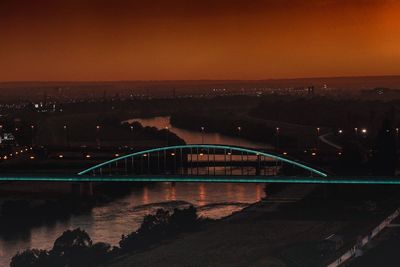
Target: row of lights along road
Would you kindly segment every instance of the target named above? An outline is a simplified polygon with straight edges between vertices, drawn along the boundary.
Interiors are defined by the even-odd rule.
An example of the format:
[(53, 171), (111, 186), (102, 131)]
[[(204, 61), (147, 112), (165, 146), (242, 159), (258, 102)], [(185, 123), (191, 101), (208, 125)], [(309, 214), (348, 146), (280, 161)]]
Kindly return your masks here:
[[(277, 137), (276, 144), (276, 149), (278, 149), (279, 141), (280, 127), (275, 127)], [(204, 144), (204, 137), (205, 127), (203, 126), (199, 129), (201, 129), (202, 135), (202, 144)], [(242, 130), (242, 126), (238, 126), (237, 128), (239, 136), (239, 139)], [(359, 131), (363, 134), (367, 134), (367, 128), (363, 128)], [(319, 138), (320, 134), (320, 129), (318, 126), (316, 129), (318, 138)], [(345, 132), (341, 129), (339, 129), (337, 134), (342, 134)], [(98, 132), (101, 128), (101, 126), (100, 125), (96, 125), (96, 129)], [(354, 130), (356, 134), (358, 133), (359, 129), (355, 126)], [(87, 154), (86, 156), (85, 154), (85, 158), (91, 158), (91, 155)], [(58, 158), (62, 159), (65, 156), (61, 155), (58, 155)], [(65, 125), (62, 127), (66, 130), (69, 126)], [(310, 153), (314, 156), (316, 156), (316, 152), (314, 152)], [(2, 157), (4, 158), (2, 159), (8, 159), (7, 155), (6, 155)], [(30, 126), (32, 130), (36, 127), (33, 125)], [(396, 133), (399, 133), (399, 128), (396, 128)], [(4, 126), (0, 125), (0, 130), (2, 130)], [(31, 155), (30, 159), (35, 159), (35, 157)], [(287, 155), (287, 152), (283, 152), (282, 155)], [(133, 126), (130, 126), (131, 131), (133, 131)], [(169, 126), (165, 127), (166, 130), (169, 130)], [(115, 158), (119, 156), (119, 154), (115, 154)], [(12, 157), (13, 155), (12, 153), (8, 156)], [(17, 131), (20, 129), (16, 128), (14, 129)], [(337, 154), (341, 155), (341, 151)], [(14, 153), (18, 155), (18, 152)], [(23, 152), (21, 149), (21, 153)]]
[[(29, 151), (27, 150), (32, 150), (32, 147), (28, 148), (30, 149), (27, 148), (21, 149), (9, 154), (1, 156), (0, 159), (7, 160), (15, 156), (17, 156), (23, 154), (23, 153)], [(32, 157), (31, 155), (30, 159)]]

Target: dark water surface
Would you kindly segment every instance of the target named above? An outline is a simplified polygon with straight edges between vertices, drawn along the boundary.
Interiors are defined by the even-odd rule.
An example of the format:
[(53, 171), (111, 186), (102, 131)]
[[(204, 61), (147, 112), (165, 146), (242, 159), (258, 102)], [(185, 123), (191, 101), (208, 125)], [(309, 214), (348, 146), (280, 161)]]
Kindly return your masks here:
[[(144, 215), (152, 213), (159, 208), (172, 209), (178, 207), (184, 207), (190, 204), (196, 205), (201, 216), (212, 218), (221, 218), (229, 215), (261, 199), (263, 194), (263, 184), (236, 184), (226, 183), (222, 184), (200, 183), (158, 183), (135, 190), (129, 195), (100, 207), (95, 207), (91, 213), (72, 217), (67, 221), (55, 223), (51, 226), (42, 226), (31, 229), (29, 235), (22, 238), (7, 240), (0, 237), (0, 266), (8, 266), (11, 258), (18, 251), (30, 248), (50, 249), (55, 239), (68, 229), (80, 228), (86, 230), (95, 242), (107, 242), (113, 245), (118, 245), (121, 235), (130, 233), (139, 227)], [(146, 126), (151, 126), (161, 128), (169, 127), (170, 130), (182, 138), (188, 143), (201, 143), (203, 138), (205, 143), (212, 144), (224, 144), (237, 145), (256, 148), (269, 148), (267, 144), (254, 143), (241, 139), (229, 137), (218, 134), (204, 134), (172, 127), (169, 123), (169, 117), (158, 117), (149, 119), (136, 119)]]

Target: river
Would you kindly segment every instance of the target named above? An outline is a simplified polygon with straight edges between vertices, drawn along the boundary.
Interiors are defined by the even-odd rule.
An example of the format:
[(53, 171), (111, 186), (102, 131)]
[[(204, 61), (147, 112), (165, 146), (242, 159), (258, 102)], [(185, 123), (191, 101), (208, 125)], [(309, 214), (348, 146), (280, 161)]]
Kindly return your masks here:
[(123, 122), (131, 123), (135, 121), (139, 122), (144, 126), (155, 127), (159, 129), (165, 129), (167, 126), (169, 130), (177, 135), (184, 140), (188, 144), (199, 144), (203, 143), (208, 144), (234, 145), (252, 148), (272, 148), (268, 144), (256, 142), (252, 142), (242, 138), (231, 137), (217, 133), (212, 133), (204, 132), (204, 133), (183, 129), (175, 127), (170, 124), (170, 119), (166, 116), (161, 117), (156, 117), (144, 119), (141, 118), (128, 120)]
[[(29, 248), (51, 249), (54, 240), (66, 230), (80, 227), (88, 232), (94, 242), (106, 242), (117, 246), (122, 234), (130, 233), (139, 227), (144, 215), (152, 213), (158, 208), (172, 209), (178, 207), (185, 207), (190, 203), (198, 208), (200, 216), (217, 219), (227, 216), (261, 199), (264, 195), (263, 184), (242, 184), (226, 183), (222, 184), (210, 183), (155, 183), (132, 191), (129, 195), (111, 202), (103, 206), (96, 207), (89, 213), (81, 215), (73, 215), (70, 219), (50, 225), (32, 228), (27, 236), (4, 240), (0, 235), (0, 266), (8, 266), (11, 258), (19, 251)], [(229, 144), (249, 147), (268, 148), (267, 144), (249, 142), (243, 139), (229, 137), (216, 133), (203, 133), (176, 128), (170, 125), (168, 117), (157, 117), (148, 119), (133, 119), (145, 125), (160, 128), (167, 127), (188, 143), (200, 143), (204, 138), (204, 143), (213, 144)]]

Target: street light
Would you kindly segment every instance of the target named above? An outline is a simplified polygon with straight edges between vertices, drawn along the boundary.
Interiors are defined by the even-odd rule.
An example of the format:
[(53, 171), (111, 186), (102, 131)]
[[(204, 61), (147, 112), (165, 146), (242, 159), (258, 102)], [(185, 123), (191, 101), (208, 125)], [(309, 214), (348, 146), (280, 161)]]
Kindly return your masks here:
[(240, 145), (241, 140), (240, 142), (241, 134), (241, 130), (242, 130), (241, 126), (239, 126), (237, 127), (239, 140), (238, 142), (239, 142), (238, 144), (240, 147), (241, 143)]
[(169, 127), (167, 126), (165, 127), (166, 131), (166, 144), (168, 147), (169, 143)]
[(320, 143), (320, 139), (319, 141), (320, 137), (320, 128), (318, 127), (316, 128), (317, 132), (317, 149), (319, 152)]
[(275, 147), (277, 152), (279, 148), (279, 138), (280, 128), (278, 127), (276, 127), (276, 146)]
[(204, 144), (204, 133), (205, 127), (202, 126), (201, 129), (201, 134), (202, 144)]
[(100, 132), (101, 127), (102, 126), (98, 125), (96, 127), (96, 132), (97, 138), (96, 143), (97, 141), (97, 145), (100, 149), (101, 146), (101, 143), (99, 135), (99, 130)]
[(365, 128), (364, 127), (361, 131), (362, 134), (367, 134), (367, 129)]
[(34, 133), (35, 126), (33, 125), (32, 125), (30, 126), (32, 130), (31, 135), (31, 144), (33, 147), (34, 143), (34, 136), (35, 138)]
[(68, 127), (65, 123), (63, 127), (65, 134), (64, 132), (65, 136), (65, 141), (67, 145), (68, 148), (70, 145), (69, 136)]

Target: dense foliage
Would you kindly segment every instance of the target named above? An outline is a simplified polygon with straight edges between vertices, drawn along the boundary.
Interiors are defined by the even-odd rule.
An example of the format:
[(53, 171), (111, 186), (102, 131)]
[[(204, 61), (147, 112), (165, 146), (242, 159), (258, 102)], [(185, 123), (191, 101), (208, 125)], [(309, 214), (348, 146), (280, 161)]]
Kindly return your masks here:
[(139, 229), (126, 236), (122, 236), (119, 247), (113, 247), (106, 243), (93, 243), (90, 237), (84, 230), (78, 229), (65, 231), (54, 243), (53, 247), (50, 251), (45, 250), (29, 249), (18, 253), (12, 258), (10, 267), (87, 267), (96, 266), (104, 263), (124, 253), (130, 253), (148, 248), (150, 246), (158, 243), (166, 238), (170, 238), (180, 233), (191, 231), (198, 229), (201, 221), (197, 215), (197, 210), (192, 206), (185, 209), (176, 209), (171, 213), (168, 211), (160, 209), (154, 214), (145, 216)]

